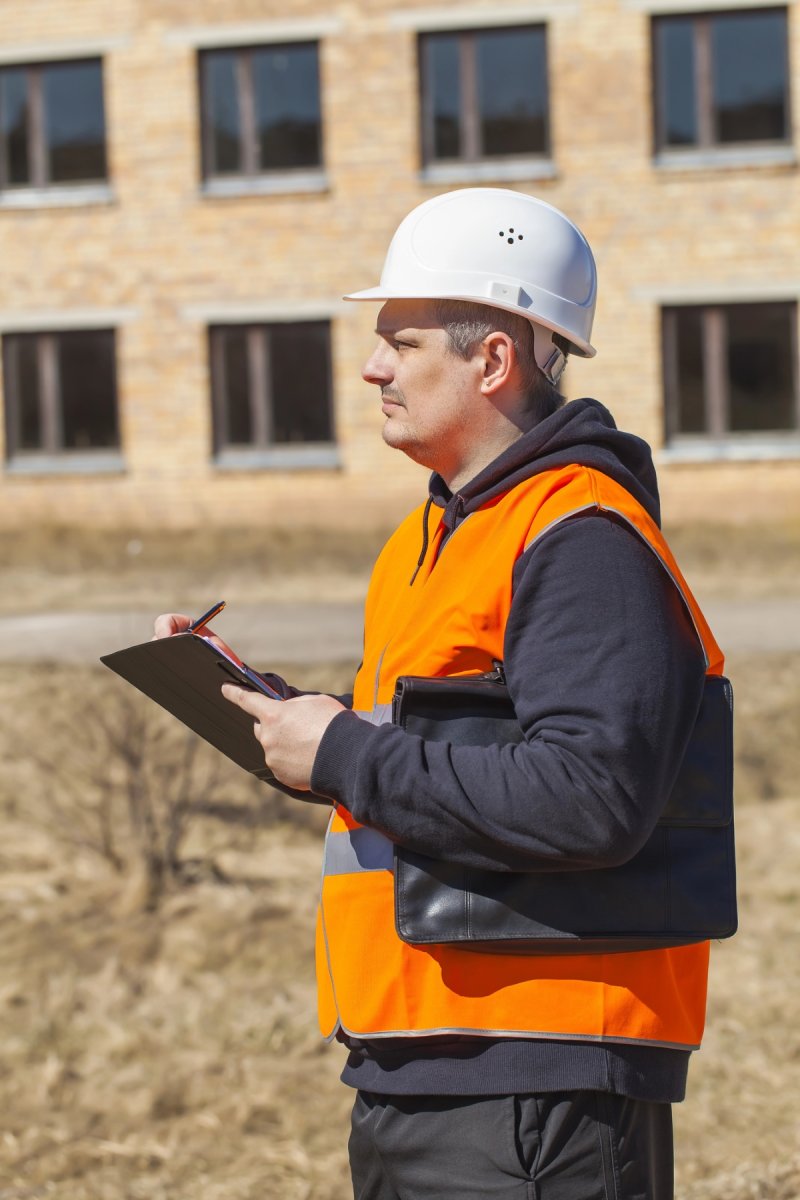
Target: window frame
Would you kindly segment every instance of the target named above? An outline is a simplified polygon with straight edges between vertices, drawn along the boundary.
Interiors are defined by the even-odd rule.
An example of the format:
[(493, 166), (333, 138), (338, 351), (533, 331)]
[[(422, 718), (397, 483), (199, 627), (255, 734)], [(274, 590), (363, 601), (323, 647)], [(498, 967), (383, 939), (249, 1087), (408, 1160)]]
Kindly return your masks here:
[[(417, 33), (417, 57), (420, 154), (422, 171), (432, 174), (456, 170), (470, 170), (512, 167), (527, 163), (549, 164), (552, 158), (550, 66), (548, 22), (541, 20), (522, 20), (512, 25), (485, 25), (474, 27), (421, 28)], [(488, 155), (480, 152), (480, 117), (477, 76), (477, 40), (482, 35), (500, 31), (532, 30), (540, 30), (543, 36), (544, 78), (546, 103), (544, 118), (545, 145), (542, 151), (531, 150), (513, 154)], [(434, 152), (435, 141), (432, 92), (427, 47), (436, 37), (448, 36), (458, 39), (459, 73), (463, 91), (459, 113), (461, 146), (459, 156), (451, 158), (438, 158)]]
[[(743, 447), (781, 442), (793, 444), (795, 452), (800, 451), (800, 341), (798, 335), (798, 303), (796, 299), (775, 299), (755, 301), (724, 301), (700, 303), (664, 303), (660, 308), (661, 324), (663, 417), (664, 445), (668, 453), (714, 446)], [(737, 308), (762, 306), (780, 305), (789, 311), (791, 338), (789, 350), (794, 400), (793, 408), (794, 426), (785, 429), (763, 430), (731, 430), (730, 425), (730, 403), (728, 369), (728, 311)], [(702, 432), (683, 432), (678, 428), (679, 398), (678, 336), (677, 329), (678, 311), (692, 309), (701, 313), (701, 344), (704, 367), (703, 411), (705, 428)]]
[[(62, 191), (69, 194), (100, 189), (106, 191), (110, 182), (109, 159), (109, 136), (107, 118), (105, 64), (103, 54), (78, 54), (69, 58), (62, 57), (23, 62), (0, 61), (0, 75), (11, 70), (24, 71), (30, 100), (26, 126), (26, 136), (30, 157), (30, 179), (24, 183), (9, 183), (7, 140), (0, 132), (0, 197), (13, 202), (14, 198), (31, 192), (56, 193)], [(47, 70), (81, 64), (97, 64), (100, 72), (100, 91), (102, 106), (103, 140), (103, 174), (78, 180), (53, 180), (49, 178), (49, 157), (45, 126), (44, 75)], [(2, 103), (0, 98), (0, 120)]]
[[(2, 358), (5, 419), (5, 465), (7, 470), (23, 470), (40, 466), (46, 469), (68, 469), (77, 464), (88, 469), (117, 468), (121, 461), (121, 418), (119, 402), (119, 384), (117, 328), (110, 326), (93, 326), (20, 330), (3, 330), (2, 335)], [(72, 334), (108, 336), (111, 340), (112, 405), (115, 440), (111, 446), (75, 449), (63, 446), (63, 407), (59, 355), (59, 339)], [(22, 339), (34, 340), (36, 365), (38, 375), (41, 436), (40, 445), (35, 448), (21, 448), (19, 444), (22, 420), (17, 358), (11, 348)]]
[[(311, 317), (306, 319), (213, 321), (208, 326), (212, 427), (212, 457), (217, 467), (248, 468), (327, 468), (340, 466), (336, 424), (332, 351), (332, 321), (326, 317)], [(270, 370), (271, 342), (276, 332), (287, 327), (301, 328), (310, 325), (326, 328), (325, 353), (328, 384), (326, 402), (326, 411), (331, 437), (325, 441), (277, 442), (271, 439), (274, 410), (272, 399), (272, 379)], [(228, 411), (228, 384), (224, 364), (224, 334), (234, 329), (245, 334), (248, 369), (248, 401), (254, 438), (246, 444), (227, 441)]]
[[(284, 41), (273, 41), (234, 45), (200, 46), (197, 52), (201, 155), (201, 177), (204, 188), (211, 191), (239, 191), (250, 186), (278, 184), (282, 181), (299, 182), (311, 188), (324, 180), (325, 155), (321, 77), (321, 42), (319, 38), (296, 38)], [(310, 46), (315, 47), (318, 85), (317, 143), (318, 159), (316, 163), (297, 166), (262, 167), (258, 165), (258, 138), (253, 70), (253, 55), (259, 51), (288, 49)], [(213, 126), (210, 117), (210, 91), (206, 65), (214, 55), (231, 54), (235, 56), (236, 97), (240, 112), (239, 171), (223, 172), (214, 171)]]
[[(650, 40), (652, 95), (652, 129), (654, 158), (665, 162), (707, 157), (736, 158), (743, 154), (767, 158), (771, 155), (793, 154), (792, 90), (789, 14), (787, 4), (771, 4), (764, 6), (753, 5), (697, 10), (653, 12), (650, 18)], [(714, 21), (728, 15), (783, 13), (785, 21), (784, 45), (786, 134), (781, 138), (721, 141), (714, 127), (712, 26)], [(671, 145), (665, 140), (666, 100), (667, 79), (661, 67), (658, 49), (658, 27), (676, 18), (691, 22), (695, 65), (696, 113), (698, 137), (695, 143), (688, 145)]]

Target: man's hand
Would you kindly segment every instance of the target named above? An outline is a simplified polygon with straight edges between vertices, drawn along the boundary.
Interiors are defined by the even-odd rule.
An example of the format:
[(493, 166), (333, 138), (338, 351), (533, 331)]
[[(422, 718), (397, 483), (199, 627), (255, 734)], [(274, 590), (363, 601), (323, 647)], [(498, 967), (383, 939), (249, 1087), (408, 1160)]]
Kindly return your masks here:
[(169, 613), (160, 615), (155, 619), (153, 640), (169, 637), (186, 630), (191, 623), (192, 618), (184, 614)]
[(332, 697), (323, 695), (303, 696), (284, 701), (277, 701), (236, 685), (227, 683), (222, 686), (223, 695), (254, 718), (254, 735), (262, 746), (266, 764), (280, 782), (296, 790), (310, 790), (313, 765), (322, 736), (332, 720), (345, 707)]
[[(184, 614), (160, 614), (155, 620), (153, 640), (169, 637), (186, 631), (192, 623), (192, 618)], [(202, 636), (217, 645), (222, 651), (235, 660), (236, 656), (223, 640), (212, 632), (209, 626), (203, 626), (201, 632)]]

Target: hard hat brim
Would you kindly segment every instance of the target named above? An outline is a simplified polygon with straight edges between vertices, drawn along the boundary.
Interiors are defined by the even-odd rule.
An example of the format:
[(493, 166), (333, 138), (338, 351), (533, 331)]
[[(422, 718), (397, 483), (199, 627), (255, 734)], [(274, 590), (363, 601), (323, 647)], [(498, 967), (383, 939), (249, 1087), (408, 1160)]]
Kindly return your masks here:
[(501, 309), (514, 313), (535, 324), (541, 325), (564, 337), (569, 341), (571, 353), (584, 358), (593, 358), (598, 351), (587, 341), (576, 341), (575, 334), (559, 328), (538, 316), (534, 317), (523, 309), (515, 305), (499, 303), (491, 298), (478, 298), (473, 295), (443, 295), (439, 292), (435, 295), (424, 296), (416, 292), (402, 293), (398, 291), (378, 286), (343, 295), (343, 301), (386, 301), (394, 299), (436, 299), (459, 300)]

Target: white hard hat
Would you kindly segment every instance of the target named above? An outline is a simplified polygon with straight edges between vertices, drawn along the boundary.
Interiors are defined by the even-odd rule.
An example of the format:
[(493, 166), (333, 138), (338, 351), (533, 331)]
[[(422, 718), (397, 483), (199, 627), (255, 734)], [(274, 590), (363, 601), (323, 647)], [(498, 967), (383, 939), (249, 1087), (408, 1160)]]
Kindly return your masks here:
[(464, 300), (500, 308), (526, 317), (534, 326), (536, 361), (547, 376), (557, 380), (564, 358), (553, 346), (551, 336), (554, 331), (568, 340), (572, 353), (591, 358), (596, 352), (590, 341), (596, 298), (596, 268), (590, 247), (578, 228), (558, 209), (532, 196), (506, 189), (474, 188), (445, 193), (422, 203), (404, 218), (390, 242), (379, 286), (346, 295), (347, 300), (432, 299)]

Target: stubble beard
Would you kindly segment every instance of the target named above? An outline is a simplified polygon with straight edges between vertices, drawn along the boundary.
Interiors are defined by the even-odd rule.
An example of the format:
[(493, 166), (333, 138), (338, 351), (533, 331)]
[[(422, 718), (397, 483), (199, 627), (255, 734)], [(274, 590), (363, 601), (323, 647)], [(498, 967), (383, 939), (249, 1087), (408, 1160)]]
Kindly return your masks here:
[(403, 417), (403, 412), (408, 413), (404, 395), (399, 389), (390, 387), (382, 389), (381, 396), (383, 402), (387, 400), (400, 406), (402, 412), (386, 417), (382, 431), (382, 438), (386, 445), (403, 453), (414, 462), (429, 469), (433, 469), (429, 448), (420, 440), (419, 433), (407, 417)]
[[(404, 426), (402, 416), (398, 417), (393, 414), (386, 415), (382, 432), (384, 442), (391, 447), (405, 450), (408, 431)], [(381, 402), (388, 402), (399, 405), (402, 410), (406, 410), (405, 398), (401, 390), (395, 387), (385, 387), (381, 389)]]

